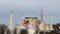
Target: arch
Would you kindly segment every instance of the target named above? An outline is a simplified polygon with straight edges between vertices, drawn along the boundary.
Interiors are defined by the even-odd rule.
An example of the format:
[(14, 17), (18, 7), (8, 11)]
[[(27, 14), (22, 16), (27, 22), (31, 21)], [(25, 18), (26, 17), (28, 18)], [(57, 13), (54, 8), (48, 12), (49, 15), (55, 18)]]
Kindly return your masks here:
[(22, 29), (20, 32), (20, 34), (28, 34), (28, 31), (26, 29)]

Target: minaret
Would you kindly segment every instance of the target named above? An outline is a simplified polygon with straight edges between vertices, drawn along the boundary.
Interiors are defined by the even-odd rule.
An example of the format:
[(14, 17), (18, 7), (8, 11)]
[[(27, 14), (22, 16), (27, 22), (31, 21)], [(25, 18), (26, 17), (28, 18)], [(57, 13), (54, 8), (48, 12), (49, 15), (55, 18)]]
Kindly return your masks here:
[(44, 32), (44, 28), (43, 17), (43, 10), (41, 8), (41, 22), (42, 26), (41, 28)]
[(50, 17), (50, 30), (54, 29), (52, 27), (52, 14)]
[(13, 13), (11, 9), (10, 18), (10, 26), (12, 26), (12, 21)]
[(13, 13), (11, 9), (10, 18), (10, 30), (11, 34), (13, 34), (13, 31), (12, 33), (13, 29), (12, 21)]
[(43, 12), (41, 8), (41, 22), (43, 22)]

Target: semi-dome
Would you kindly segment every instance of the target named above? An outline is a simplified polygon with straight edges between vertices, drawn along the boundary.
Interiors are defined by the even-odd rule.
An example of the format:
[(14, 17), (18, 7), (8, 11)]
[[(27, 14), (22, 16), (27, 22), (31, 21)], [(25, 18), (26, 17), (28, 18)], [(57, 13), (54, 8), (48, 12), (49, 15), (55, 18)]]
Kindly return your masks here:
[(20, 29), (26, 29), (26, 27), (22, 25), (21, 27), (20, 25)]

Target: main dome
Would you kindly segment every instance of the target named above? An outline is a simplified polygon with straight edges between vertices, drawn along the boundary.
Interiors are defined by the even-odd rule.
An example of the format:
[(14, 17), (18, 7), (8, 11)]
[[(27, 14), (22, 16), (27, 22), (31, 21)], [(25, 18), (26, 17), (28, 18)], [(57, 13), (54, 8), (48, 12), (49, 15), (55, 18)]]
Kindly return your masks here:
[(27, 15), (29, 16), (25, 16), (25, 19), (33, 18), (37, 19), (37, 17), (33, 15)]

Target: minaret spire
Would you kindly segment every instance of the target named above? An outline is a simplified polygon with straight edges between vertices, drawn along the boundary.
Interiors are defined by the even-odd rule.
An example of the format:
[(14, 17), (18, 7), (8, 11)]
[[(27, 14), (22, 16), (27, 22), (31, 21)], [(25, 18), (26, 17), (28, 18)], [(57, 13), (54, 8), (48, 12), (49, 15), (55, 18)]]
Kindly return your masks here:
[(41, 26), (42, 30), (43, 31), (44, 31), (44, 27), (43, 18), (43, 10), (41, 8), (41, 18), (42, 28)]
[(52, 15), (51, 13), (50, 20), (50, 30), (54, 29), (52, 27)]
[(12, 22), (13, 12), (11, 9), (10, 16), (10, 24), (12, 27)]
[(43, 10), (41, 8), (41, 22), (43, 22)]
[(12, 33), (13, 29), (12, 19), (13, 15), (13, 11), (11, 9), (10, 16), (10, 27), (9, 27), (11, 34), (13, 34), (13, 31)]

